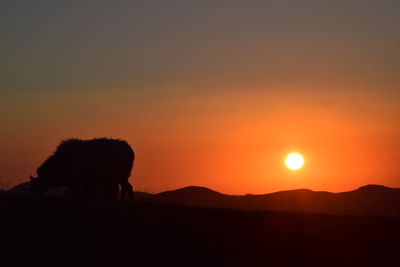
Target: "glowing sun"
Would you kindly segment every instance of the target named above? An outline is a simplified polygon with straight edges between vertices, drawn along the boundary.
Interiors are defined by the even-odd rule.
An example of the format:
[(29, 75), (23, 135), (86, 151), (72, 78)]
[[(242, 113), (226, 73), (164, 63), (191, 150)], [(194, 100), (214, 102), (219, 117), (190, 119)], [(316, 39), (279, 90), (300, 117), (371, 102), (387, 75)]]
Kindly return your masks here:
[(288, 168), (292, 170), (297, 170), (303, 167), (304, 163), (304, 159), (302, 155), (298, 153), (291, 153), (285, 157), (285, 164), (287, 167)]

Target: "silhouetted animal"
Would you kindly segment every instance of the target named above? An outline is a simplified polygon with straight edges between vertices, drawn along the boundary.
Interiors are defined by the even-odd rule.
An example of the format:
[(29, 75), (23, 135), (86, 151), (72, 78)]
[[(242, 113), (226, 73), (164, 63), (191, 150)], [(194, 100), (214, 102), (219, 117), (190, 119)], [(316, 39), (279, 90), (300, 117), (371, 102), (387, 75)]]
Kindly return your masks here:
[(126, 141), (113, 139), (102, 138), (89, 140), (71, 139), (67, 140), (60, 143), (55, 151), (37, 170), (38, 178), (31, 177), (31, 186), (30, 190), (32, 194), (45, 194), (49, 188), (64, 186), (69, 187), (71, 191), (85, 190), (89, 193), (92, 187), (96, 191), (101, 192), (101, 190), (108, 191), (107, 194), (118, 195), (118, 185), (121, 185), (121, 199), (123, 199), (128, 195), (130, 199), (133, 199), (133, 191), (132, 186), (128, 181), (132, 169), (134, 158), (134, 152)]

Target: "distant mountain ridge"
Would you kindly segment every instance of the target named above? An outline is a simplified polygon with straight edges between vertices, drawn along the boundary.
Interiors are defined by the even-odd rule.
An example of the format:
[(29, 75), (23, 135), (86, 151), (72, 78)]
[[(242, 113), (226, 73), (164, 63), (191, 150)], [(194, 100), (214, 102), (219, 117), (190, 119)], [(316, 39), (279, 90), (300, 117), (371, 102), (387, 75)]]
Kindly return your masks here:
[[(247, 210), (262, 210), (328, 214), (341, 215), (368, 215), (391, 216), (400, 216), (400, 188), (392, 188), (380, 185), (369, 184), (361, 187), (355, 190), (346, 192), (335, 193), (324, 191), (314, 191), (307, 189), (301, 189), (282, 191), (266, 194), (255, 195), (251, 194), (241, 195), (229, 195), (218, 192), (208, 188), (196, 186), (191, 186), (169, 191), (153, 194), (142, 192), (135, 192), (135, 200), (141, 202), (163, 203), (196, 207), (206, 207), (223, 208)], [(29, 182), (18, 185), (2, 194), (17, 195), (27, 195), (26, 189), (29, 185)], [(48, 195), (62, 195), (66, 188), (55, 188), (48, 192)]]
[(323, 191), (314, 191), (307, 189), (302, 189), (283, 191), (268, 194), (256, 195), (249, 194), (245, 195), (228, 195), (203, 187), (191, 186), (171, 191), (162, 192), (157, 194), (151, 194), (140, 192), (135, 192), (136, 200), (143, 202), (148, 202), (165, 203), (189, 206), (228, 208), (250, 210), (264, 210), (315, 213), (342, 215), (369, 215), (392, 216), (400, 216), (400, 188), (392, 188), (380, 185), (366, 185), (352, 191), (338, 193), (334, 193)]

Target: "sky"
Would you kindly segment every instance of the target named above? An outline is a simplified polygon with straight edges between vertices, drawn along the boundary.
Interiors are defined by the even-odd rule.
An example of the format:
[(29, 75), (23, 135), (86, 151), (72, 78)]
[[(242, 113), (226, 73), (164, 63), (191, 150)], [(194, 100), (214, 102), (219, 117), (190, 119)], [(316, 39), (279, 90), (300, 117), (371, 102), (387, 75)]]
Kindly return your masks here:
[[(264, 193), (301, 188), (338, 192), (355, 189), (366, 184), (380, 184), (400, 188), (400, 15), (400, 2), (387, 0), (339, 1), (235, 1), (177, 1), (61, 1), (57, 0), (37, 1), (4, 0), (0, 3), (0, 186), (5, 188), (27, 180), (30, 175), (35, 175), (37, 167), (53, 152), (60, 141), (73, 137), (88, 139), (95, 137), (122, 138), (135, 149), (136, 159), (130, 180), (136, 190), (153, 193), (193, 185), (204, 186), (228, 194)], [(296, 172), (284, 167), (284, 157), (295, 150), (305, 157), (305, 166)]]

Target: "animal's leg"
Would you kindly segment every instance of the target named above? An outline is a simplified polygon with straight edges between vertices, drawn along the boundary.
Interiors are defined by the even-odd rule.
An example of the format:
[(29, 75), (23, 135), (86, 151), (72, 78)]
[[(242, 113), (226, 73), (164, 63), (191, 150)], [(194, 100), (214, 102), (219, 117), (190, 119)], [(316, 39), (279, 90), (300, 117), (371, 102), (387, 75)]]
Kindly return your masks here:
[(126, 193), (126, 189), (123, 184), (124, 183), (120, 183), (121, 188), (120, 197), (121, 200), (124, 200), (125, 197), (127, 192)]
[(133, 201), (134, 199), (133, 191), (133, 187), (127, 180), (128, 188), (129, 188), (128, 193), (129, 199)]
[(121, 200), (124, 200), (126, 195), (128, 194), (130, 200), (134, 200), (133, 195), (133, 188), (131, 184), (127, 181), (122, 183), (121, 184)]
[(118, 199), (119, 184), (113, 181), (107, 181), (109, 182), (105, 183), (104, 194), (106, 197), (106, 198), (114, 200)]
[(111, 192), (112, 198), (113, 200), (117, 200), (118, 198), (119, 188), (119, 184), (114, 182), (112, 184), (112, 194)]

